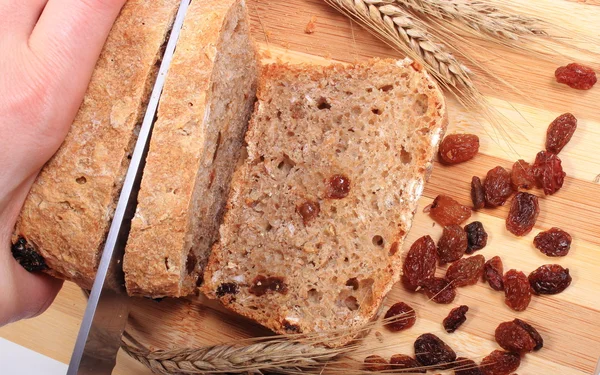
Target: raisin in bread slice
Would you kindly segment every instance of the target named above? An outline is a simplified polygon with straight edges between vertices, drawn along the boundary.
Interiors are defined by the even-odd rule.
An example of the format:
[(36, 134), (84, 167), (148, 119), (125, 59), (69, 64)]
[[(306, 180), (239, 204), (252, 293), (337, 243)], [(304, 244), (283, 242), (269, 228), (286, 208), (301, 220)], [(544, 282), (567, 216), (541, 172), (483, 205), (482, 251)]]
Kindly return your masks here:
[[(235, 173), (219, 242), (215, 245), (208, 264), (202, 289), (209, 297), (218, 298), (229, 308), (279, 333), (344, 330), (361, 327), (375, 316), (383, 298), (401, 275), (401, 249), (425, 182), (432, 168), (432, 159), (447, 125), (445, 101), (436, 84), (426, 72), (411, 61), (374, 60), (367, 63), (346, 67), (337, 64), (330, 67), (273, 65), (267, 66), (259, 83), (257, 104), (246, 137), (249, 158)], [(336, 346), (349, 341), (350, 337), (341, 337)]]
[(130, 294), (154, 297), (173, 296), (184, 296), (195, 291), (199, 282), (211, 248), (217, 237), (233, 170), (242, 148), (245, 131), (254, 105), (257, 82), (258, 66), (256, 51), (250, 38), (246, 7), (244, 0), (210, 0), (192, 2), (188, 11), (161, 99), (157, 121), (154, 127), (138, 200), (138, 204), (125, 252), (124, 265), (127, 289)]
[(18, 220), (13, 237), (13, 254), (30, 271), (45, 270), (52, 275), (76, 282), (83, 288), (91, 289), (106, 238), (136, 139), (137, 130), (142, 122), (150, 92), (155, 80), (164, 44), (179, 5), (180, 0), (130, 0), (125, 4), (110, 33), (98, 61), (83, 102), (64, 142), (52, 159), (45, 165), (31, 189)]

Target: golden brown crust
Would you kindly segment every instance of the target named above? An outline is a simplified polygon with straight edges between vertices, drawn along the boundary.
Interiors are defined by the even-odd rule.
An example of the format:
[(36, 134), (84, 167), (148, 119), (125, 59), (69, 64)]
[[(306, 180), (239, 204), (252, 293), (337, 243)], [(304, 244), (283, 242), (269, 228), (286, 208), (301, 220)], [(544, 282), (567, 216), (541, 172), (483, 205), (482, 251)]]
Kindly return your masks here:
[[(348, 67), (333, 65), (328, 67), (271, 65), (264, 68), (257, 95), (259, 99), (246, 136), (249, 158), (235, 173), (219, 242), (214, 246), (205, 275), (205, 284), (201, 290), (212, 298), (219, 298), (228, 308), (257, 321), (278, 333), (290, 333), (290, 327), (306, 332), (359, 327), (374, 317), (383, 299), (400, 276), (402, 258), (400, 249), (410, 225), (424, 181), (430, 173), (433, 157), (448, 122), (444, 99), (436, 84), (425, 72), (419, 72), (407, 61), (373, 60), (367, 63)], [(323, 178), (338, 170), (345, 171), (370, 189), (377, 188), (381, 170), (370, 162), (365, 169), (352, 158), (364, 151), (363, 157), (368, 157), (376, 150), (368, 142), (382, 142), (381, 136), (371, 132), (378, 127), (400, 137), (412, 137), (410, 141), (388, 138), (391, 148), (407, 147), (413, 159), (406, 163), (397, 159), (377, 159), (391, 171), (386, 180), (397, 178), (398, 197), (384, 180), (384, 197), (371, 203), (380, 208), (389, 201), (384, 198), (393, 196), (398, 208), (384, 211), (390, 221), (383, 219), (365, 222), (357, 218), (374, 210), (365, 200), (378, 196), (375, 191), (348, 196), (352, 204), (325, 198), (322, 193)], [(414, 70), (413, 78), (408, 78), (406, 92), (416, 92), (408, 102), (420, 111), (422, 93), (428, 99), (423, 113), (407, 113), (406, 117), (391, 116), (387, 124), (376, 122), (386, 116), (370, 106), (385, 105), (383, 100), (391, 100), (389, 94), (366, 95), (374, 101), (360, 101), (362, 91), (369, 87), (390, 93), (403, 100), (404, 95), (380, 80), (378, 72), (390, 79), (403, 73), (402, 69)], [(267, 276), (283, 276), (288, 283), (286, 293), (269, 293), (259, 296), (250, 291), (257, 273)], [(321, 214), (311, 226), (304, 225), (295, 210), (297, 200), (309, 199), (320, 202)], [(358, 290), (348, 289), (345, 283), (347, 278), (360, 275)], [(377, 232), (386, 240), (382, 250), (373, 249)], [(388, 102), (383, 113), (394, 113), (404, 109)], [(230, 295), (223, 284), (236, 283), (239, 292)], [(304, 102), (298, 117), (294, 117), (294, 102)], [(293, 108), (273, 107), (279, 96), (285, 97), (281, 102)], [(347, 297), (352, 297), (359, 307), (343, 305)], [(328, 97), (319, 110), (310, 109), (318, 105), (321, 95)], [(335, 114), (329, 115), (327, 105), (342, 118), (337, 124)], [(363, 127), (357, 122), (368, 120), (377, 125)], [(301, 113), (302, 109), (312, 113), (308, 123)], [(311, 81), (317, 88), (295, 91), (298, 86), (311, 87)], [(346, 135), (349, 127), (351, 133), (365, 131), (364, 136)], [(393, 130), (398, 120), (405, 130)], [(296, 137), (298, 132), (314, 134), (308, 137)], [(366, 152), (354, 143), (365, 142)], [(297, 121), (304, 121), (306, 128), (296, 127)], [(284, 173), (277, 171), (286, 168), (287, 162), (292, 168)], [(346, 105), (346, 96), (357, 100)], [(343, 137), (349, 137), (353, 142), (342, 143)], [(347, 338), (339, 341), (336, 346), (347, 342)], [(345, 84), (346, 77), (355, 84)], [(354, 151), (344, 154), (345, 147)], [(395, 242), (397, 251), (390, 252)], [(280, 121), (270, 121), (280, 115)], [(404, 171), (394, 174), (394, 168)], [(273, 131), (282, 135), (272, 137)], [(355, 109), (357, 116), (349, 115)], [(314, 245), (320, 240), (322, 247)]]
[[(241, 0), (193, 1), (188, 11), (161, 99), (157, 121), (154, 128), (138, 201), (138, 205), (127, 246), (124, 263), (127, 289), (130, 294), (156, 297), (169, 296), (184, 296), (194, 291), (217, 231), (224, 198), (220, 198), (229, 187), (232, 160), (227, 160), (224, 166), (220, 158), (235, 159), (239, 152), (255, 95), (256, 59), (254, 47), (250, 42), (248, 21), (244, 4)], [(232, 53), (237, 61), (223, 61)], [(228, 87), (231, 81), (236, 87)]]
[(101, 252), (128, 164), (128, 158), (135, 140), (135, 129), (142, 120), (148, 95), (155, 78), (156, 66), (166, 36), (174, 18), (179, 0), (130, 0), (124, 7), (112, 29), (93, 74), (89, 87), (79, 112), (61, 148), (42, 170), (30, 192), (16, 227), (15, 238), (21, 236), (43, 256), (50, 269), (49, 273), (76, 282), (84, 288), (91, 288)]

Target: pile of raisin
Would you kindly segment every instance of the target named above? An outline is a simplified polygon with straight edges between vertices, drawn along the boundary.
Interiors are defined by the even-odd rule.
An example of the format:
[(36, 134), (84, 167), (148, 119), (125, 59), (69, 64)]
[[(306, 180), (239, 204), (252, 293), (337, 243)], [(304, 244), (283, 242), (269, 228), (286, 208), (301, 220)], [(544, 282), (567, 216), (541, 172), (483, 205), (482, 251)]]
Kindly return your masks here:
[(534, 239), (534, 246), (544, 254), (551, 257), (559, 257), (566, 256), (570, 249), (572, 238), (568, 233), (558, 228), (554, 227), (549, 230), (544, 232), (540, 232)]
[(488, 172), (483, 184), (485, 203), (487, 207), (495, 207), (504, 205), (513, 192), (511, 177), (510, 173), (505, 169), (499, 166), (497, 166)]
[(458, 225), (452, 225), (444, 227), (442, 235), (438, 243), (437, 250), (439, 263), (441, 265), (459, 260), (464, 255), (468, 248), (468, 242), (467, 233)]
[(537, 220), (540, 210), (537, 196), (524, 192), (520, 192), (512, 199), (511, 207), (506, 222), (506, 226), (507, 230), (517, 236), (523, 236), (529, 233), (533, 228)]
[(384, 319), (386, 320), (385, 327), (389, 330), (393, 332), (397, 332), (408, 329), (414, 325), (416, 321), (416, 315), (414, 309), (407, 304), (403, 302), (398, 302), (389, 308), (385, 315)]
[(597, 80), (596, 74), (592, 68), (576, 63), (571, 63), (566, 66), (560, 67), (555, 71), (555, 76), (558, 83), (565, 84), (572, 88), (582, 90), (589, 90), (596, 84)]
[(503, 280), (505, 295), (505, 302), (507, 306), (516, 311), (524, 311), (528, 306), (531, 300), (531, 294), (530, 281), (524, 273), (512, 269), (505, 274)]
[(452, 198), (444, 195), (438, 195), (433, 202), (430, 209), (429, 214), (431, 218), (442, 226), (457, 225), (461, 224), (468, 219), (469, 219), (472, 213), (471, 209), (462, 205)]
[(479, 150), (479, 139), (476, 135), (470, 134), (453, 134), (445, 137), (441, 143), (439, 149), (439, 156), (442, 163), (447, 165), (461, 163), (469, 160), (476, 156)]
[(563, 292), (571, 283), (572, 279), (568, 270), (559, 265), (553, 264), (555, 265), (544, 265), (533, 271), (528, 278), (531, 288), (536, 294), (547, 294), (551, 295)]
[(437, 257), (436, 246), (431, 237), (429, 236), (424, 236), (415, 241), (411, 247), (405, 259), (403, 266), (403, 270), (402, 281), (406, 288), (412, 291), (416, 291), (427, 280), (433, 277), (436, 269)]
[(469, 309), (467, 305), (462, 305), (458, 307), (451, 310), (448, 315), (443, 321), (443, 325), (446, 332), (451, 333), (455, 332), (466, 320), (466, 314)]

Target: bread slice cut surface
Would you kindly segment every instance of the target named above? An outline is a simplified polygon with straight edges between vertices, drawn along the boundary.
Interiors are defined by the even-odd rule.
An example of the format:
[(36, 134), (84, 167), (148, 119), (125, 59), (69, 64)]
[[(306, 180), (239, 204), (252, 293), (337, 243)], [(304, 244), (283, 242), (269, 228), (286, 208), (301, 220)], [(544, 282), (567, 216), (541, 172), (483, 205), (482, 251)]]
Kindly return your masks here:
[[(258, 89), (258, 101), (247, 133), (248, 159), (235, 173), (219, 242), (213, 248), (202, 289), (209, 297), (218, 298), (230, 309), (255, 320), (278, 333), (334, 331), (342, 332), (363, 326), (375, 316), (383, 298), (401, 275), (401, 250), (426, 179), (432, 168), (431, 162), (446, 126), (446, 109), (442, 94), (427, 73), (411, 61), (374, 60), (351, 66), (333, 65), (329, 67), (270, 65), (265, 68)], [(351, 337), (339, 338), (335, 345), (345, 344)]]
[(258, 71), (256, 51), (250, 37), (246, 8), (244, 0), (195, 0), (190, 5), (164, 88), (145, 166), (137, 207), (125, 253), (124, 268), (128, 292), (132, 295), (142, 295), (156, 298), (166, 296), (180, 297), (193, 293), (197, 288), (212, 245), (216, 241), (232, 173), (243, 146), (244, 135), (254, 105)]

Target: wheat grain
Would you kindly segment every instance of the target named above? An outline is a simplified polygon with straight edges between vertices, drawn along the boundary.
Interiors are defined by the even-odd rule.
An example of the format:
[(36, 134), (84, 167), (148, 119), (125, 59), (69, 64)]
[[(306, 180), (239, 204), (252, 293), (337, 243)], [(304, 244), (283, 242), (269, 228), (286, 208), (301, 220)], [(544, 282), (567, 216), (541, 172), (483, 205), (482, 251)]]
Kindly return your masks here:
[(387, 4), (391, 3), (405, 6), (417, 12), (443, 20), (457, 20), (479, 33), (485, 33), (500, 39), (519, 40), (519, 36), (534, 36), (547, 35), (546, 31), (541, 27), (541, 20), (505, 11), (486, 1), (454, 0), (365, 0), (366, 3), (377, 4)]

